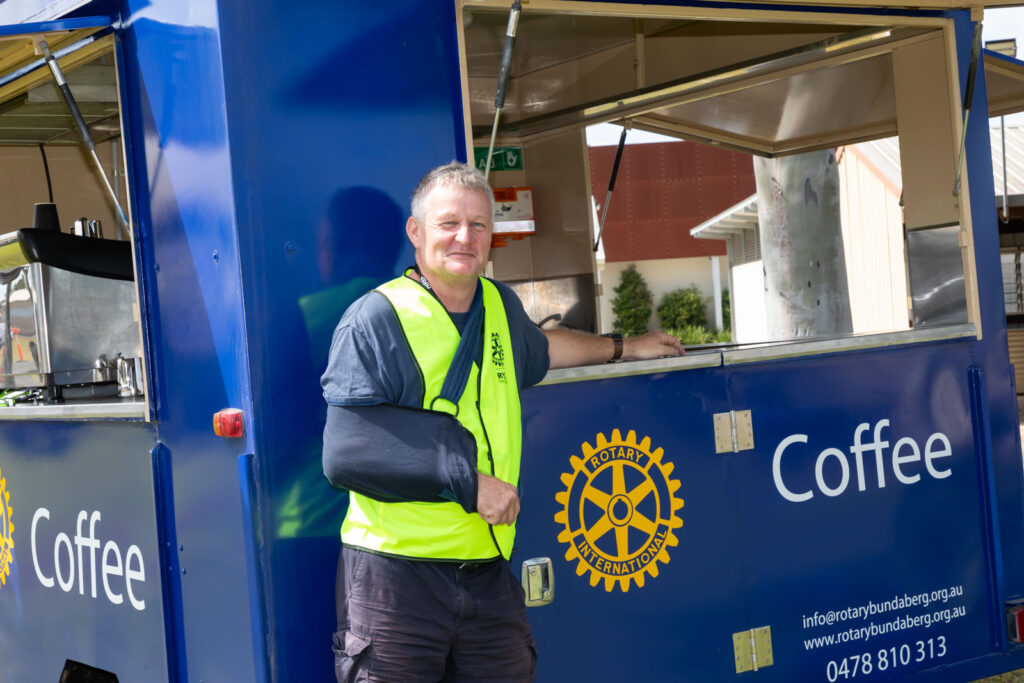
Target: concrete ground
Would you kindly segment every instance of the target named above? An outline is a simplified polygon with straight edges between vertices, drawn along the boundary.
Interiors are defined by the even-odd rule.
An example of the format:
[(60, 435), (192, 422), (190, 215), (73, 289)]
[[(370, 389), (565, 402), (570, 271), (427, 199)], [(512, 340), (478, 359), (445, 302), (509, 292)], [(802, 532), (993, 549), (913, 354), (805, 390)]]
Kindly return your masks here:
[(983, 679), (974, 683), (1024, 683), (1024, 669), (1019, 670), (984, 679)]

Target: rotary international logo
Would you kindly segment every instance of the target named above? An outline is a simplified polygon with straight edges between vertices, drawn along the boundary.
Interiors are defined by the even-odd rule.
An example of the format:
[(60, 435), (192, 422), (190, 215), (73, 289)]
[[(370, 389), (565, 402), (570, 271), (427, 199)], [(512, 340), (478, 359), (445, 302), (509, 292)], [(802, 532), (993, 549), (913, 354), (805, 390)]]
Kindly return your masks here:
[(645, 573), (654, 578), (659, 574), (658, 563), (667, 564), (670, 559), (668, 549), (679, 544), (673, 531), (682, 527), (683, 521), (677, 514), (685, 502), (675, 495), (681, 484), (670, 477), (675, 466), (665, 460), (662, 448), (652, 449), (649, 436), (638, 442), (635, 431), (630, 430), (624, 439), (616, 428), (608, 440), (603, 433), (597, 434), (594, 447), (585, 441), (582, 445), (582, 458), (575, 455), (569, 457), (573, 472), (562, 474), (561, 480), (567, 489), (555, 495), (561, 507), (553, 519), (564, 528), (558, 535), (559, 542), (567, 544), (566, 561), (577, 560), (576, 574), (580, 576), (590, 571), (590, 586), (597, 586), (602, 580), (606, 593), (617, 587), (626, 593), (634, 581), (639, 589), (645, 586)]
[(12, 509), (10, 505), (10, 496), (1, 470), (0, 473), (0, 586), (5, 585), (13, 559), (13, 549), (14, 543), (13, 536), (14, 528), (12, 518)]

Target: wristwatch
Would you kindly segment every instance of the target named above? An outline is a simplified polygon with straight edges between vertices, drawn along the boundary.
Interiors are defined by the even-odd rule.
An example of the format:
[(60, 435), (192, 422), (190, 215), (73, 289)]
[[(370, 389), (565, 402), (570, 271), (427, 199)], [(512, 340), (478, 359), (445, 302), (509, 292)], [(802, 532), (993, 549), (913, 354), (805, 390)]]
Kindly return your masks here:
[(608, 362), (612, 362), (618, 360), (622, 357), (623, 349), (623, 338), (621, 334), (616, 332), (611, 333), (607, 333), (601, 336), (607, 337), (612, 339), (614, 343), (614, 349), (612, 357)]

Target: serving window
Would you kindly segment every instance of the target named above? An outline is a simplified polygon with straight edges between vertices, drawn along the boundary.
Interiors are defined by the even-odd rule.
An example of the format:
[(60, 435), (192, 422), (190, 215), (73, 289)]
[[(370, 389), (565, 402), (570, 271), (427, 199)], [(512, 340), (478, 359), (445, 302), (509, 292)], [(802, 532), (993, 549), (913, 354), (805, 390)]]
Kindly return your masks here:
[[(592, 178), (584, 131), (588, 125), (610, 123), (748, 154), (758, 177), (757, 193), (696, 226), (679, 226), (700, 238), (726, 240), (729, 255), (718, 287), (730, 290), (732, 341), (724, 347), (725, 362), (980, 334), (966, 174), (958, 165), (962, 116), (951, 20), (810, 13), (642, 7), (593, 3), (567, 10), (555, 2), (530, 2), (519, 19), (506, 101), (498, 122), (495, 146), (521, 152), (521, 167), (493, 165), (489, 180), (497, 188), (529, 187), (532, 194), (533, 233), (492, 250), (493, 275), (515, 287), (534, 320), (599, 332), (613, 328), (609, 304), (616, 282), (601, 277), (610, 270), (593, 248), (600, 218), (607, 178)], [(469, 148), (487, 149), (495, 115), (494, 99), (508, 17), (507, 2), (459, 3), (464, 108)], [(617, 191), (612, 206), (664, 200), (648, 191), (622, 198)], [(626, 227), (629, 239), (652, 239), (640, 221)], [(688, 286), (686, 264), (679, 263), (680, 289)], [(838, 314), (820, 314), (823, 306), (836, 307)], [(723, 354), (723, 346), (694, 348)]]
[[(0, 237), (0, 419), (144, 419), (148, 416), (144, 357), (132, 244), (130, 185), (127, 181), (115, 35), (101, 22), (77, 21), (33, 26), (34, 33), (0, 37), (0, 203), (4, 208)], [(46, 59), (52, 54), (56, 69)]]

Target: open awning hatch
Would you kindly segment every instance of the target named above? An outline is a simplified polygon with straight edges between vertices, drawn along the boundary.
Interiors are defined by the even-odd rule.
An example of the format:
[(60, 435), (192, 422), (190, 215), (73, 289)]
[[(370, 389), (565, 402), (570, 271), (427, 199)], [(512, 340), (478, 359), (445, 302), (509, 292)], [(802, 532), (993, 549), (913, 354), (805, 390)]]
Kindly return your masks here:
[(1000, 116), (1024, 111), (1024, 62), (989, 50), (983, 51), (988, 98), (989, 116)]
[(114, 58), (114, 36), (108, 27), (102, 25), (67, 28), (67, 22), (59, 22), (51, 30), (44, 25), (34, 25), (32, 33), (0, 36), (0, 145), (81, 144), (73, 119), (58, 91), (49, 68), (42, 64), (42, 55), (38, 48), (38, 42), (45, 39), (57, 59), (95, 141), (102, 141), (119, 132), (119, 110)]
[[(519, 23), (515, 60), (499, 134), (506, 138), (528, 139), (598, 123), (628, 121), (635, 128), (769, 157), (815, 150), (892, 136), (898, 133), (894, 56), (908, 48), (944, 59), (947, 37), (939, 24), (857, 25), (671, 18), (641, 19), (618, 15), (593, 16), (524, 11)], [(506, 17), (503, 13), (466, 8), (464, 23), (471, 118), (477, 140), (491, 132), (482, 126), (493, 118), (493, 95)], [(985, 60), (991, 115), (1024, 110), (1024, 63), (986, 51)]]

